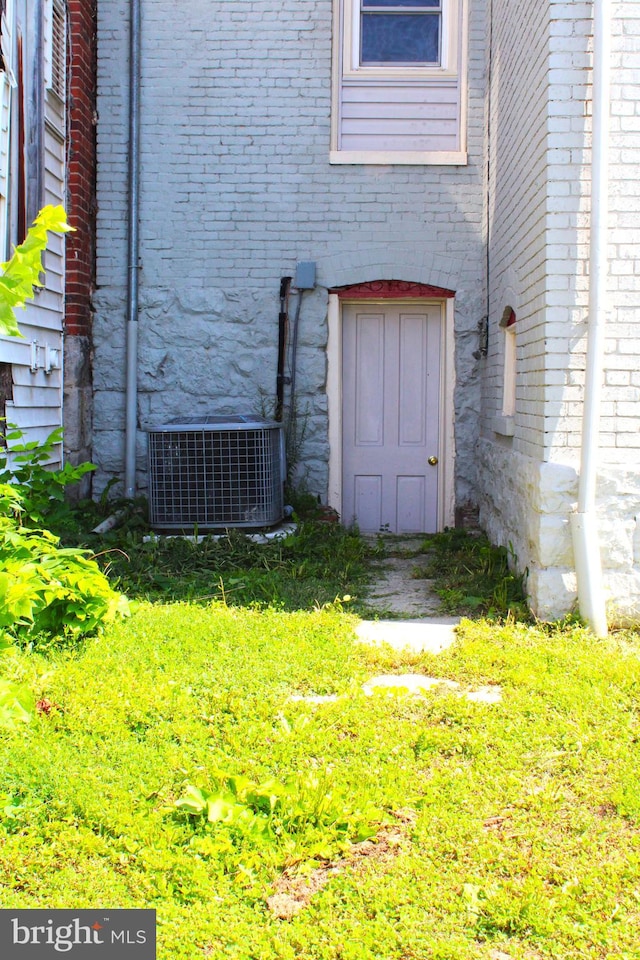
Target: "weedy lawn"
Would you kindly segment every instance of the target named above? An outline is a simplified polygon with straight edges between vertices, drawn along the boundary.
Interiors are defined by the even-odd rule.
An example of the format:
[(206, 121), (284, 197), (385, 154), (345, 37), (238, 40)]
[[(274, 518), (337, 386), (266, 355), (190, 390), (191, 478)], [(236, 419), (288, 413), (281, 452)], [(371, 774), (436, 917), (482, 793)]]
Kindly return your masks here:
[[(205, 957), (245, 960), (360, 960), (418, 960), (638, 958), (640, 941), (639, 634), (627, 631), (604, 643), (575, 625), (556, 628), (464, 621), (456, 647), (439, 655), (411, 657), (354, 643), (352, 617), (335, 604), (313, 612), (235, 608), (217, 602), (210, 606), (141, 604), (131, 617), (79, 647), (3, 656), (2, 673), (27, 685), (40, 706), (31, 723), (0, 732), (0, 885), (2, 907), (156, 907), (158, 915), (158, 960), (194, 960)], [(409, 669), (466, 684), (501, 683), (504, 698), (495, 706), (436, 691), (425, 697), (361, 693), (361, 682), (374, 674)], [(291, 698), (337, 695), (322, 703)]]

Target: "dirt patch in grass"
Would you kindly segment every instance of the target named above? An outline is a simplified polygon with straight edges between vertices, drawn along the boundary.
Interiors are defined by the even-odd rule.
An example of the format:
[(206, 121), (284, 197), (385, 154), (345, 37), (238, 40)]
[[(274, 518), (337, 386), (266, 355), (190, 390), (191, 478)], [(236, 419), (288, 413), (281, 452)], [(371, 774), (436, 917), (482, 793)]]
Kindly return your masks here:
[(346, 856), (338, 860), (326, 862), (308, 874), (298, 874), (295, 867), (287, 868), (274, 885), (274, 893), (265, 899), (270, 912), (279, 919), (290, 920), (308, 906), (313, 896), (323, 889), (331, 879), (348, 868), (358, 868), (365, 861), (373, 860), (382, 861), (395, 857), (406, 843), (409, 834), (417, 819), (417, 812), (408, 808), (392, 812), (396, 822), (385, 826), (372, 838), (353, 845)]

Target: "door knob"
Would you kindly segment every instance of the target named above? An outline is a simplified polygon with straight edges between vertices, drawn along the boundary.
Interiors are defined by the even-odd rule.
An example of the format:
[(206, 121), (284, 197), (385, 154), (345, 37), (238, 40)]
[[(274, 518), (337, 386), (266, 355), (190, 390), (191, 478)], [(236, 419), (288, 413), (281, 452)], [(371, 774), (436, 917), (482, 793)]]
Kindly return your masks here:
[(428, 458), (428, 464), (434, 466), (438, 464), (438, 457), (436, 456), (432, 456)]

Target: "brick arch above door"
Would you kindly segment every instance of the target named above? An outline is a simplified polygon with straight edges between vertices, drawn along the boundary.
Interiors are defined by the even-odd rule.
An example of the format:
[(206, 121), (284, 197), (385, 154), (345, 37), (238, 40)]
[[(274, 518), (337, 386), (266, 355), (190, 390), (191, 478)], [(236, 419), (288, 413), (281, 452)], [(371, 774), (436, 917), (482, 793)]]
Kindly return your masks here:
[(375, 280), (362, 283), (346, 285), (330, 289), (329, 293), (337, 295), (339, 299), (367, 299), (384, 300), (388, 299), (397, 300), (418, 298), (423, 299), (435, 298), (442, 299), (447, 299), (455, 297), (455, 291), (440, 287), (411, 281), (391, 280)]
[(404, 246), (397, 250), (393, 244), (384, 249), (363, 247), (359, 249), (351, 258), (343, 253), (333, 253), (325, 257), (319, 257), (318, 270), (320, 281), (332, 291), (347, 285), (375, 282), (383, 280), (419, 283), (457, 292), (463, 289), (471, 289), (475, 281), (475, 271), (470, 271), (469, 259), (461, 259), (454, 253), (448, 254), (425, 251), (421, 244)]

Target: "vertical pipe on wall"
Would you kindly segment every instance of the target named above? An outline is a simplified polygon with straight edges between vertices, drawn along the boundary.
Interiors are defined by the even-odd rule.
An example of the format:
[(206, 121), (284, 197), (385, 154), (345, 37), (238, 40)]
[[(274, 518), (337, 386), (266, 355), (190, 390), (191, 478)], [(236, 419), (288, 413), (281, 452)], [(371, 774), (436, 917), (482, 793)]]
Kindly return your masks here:
[(486, 209), (486, 261), (485, 265), (486, 273), (486, 303), (487, 345), (488, 347), (488, 333), (491, 314), (491, 209), (492, 192), (491, 187), (492, 163), (492, 143), (493, 125), (492, 121), (493, 95), (492, 85), (493, 79), (493, 31), (494, 13), (493, 0), (489, 0), (488, 21), (487, 56), (487, 80), (486, 135), (487, 139), (486, 160), (486, 191), (485, 195)]
[(285, 373), (288, 321), (288, 299), (292, 277), (282, 277), (280, 281), (280, 301), (278, 347), (278, 354), (276, 388), (275, 421), (283, 421)]
[(125, 496), (131, 498), (135, 496), (136, 484), (137, 387), (138, 347), (138, 281), (139, 259), (139, 219), (140, 185), (139, 178), (140, 162), (140, 61), (141, 39), (141, 0), (130, 0), (129, 105), (128, 182), (127, 318), (126, 323), (126, 413), (125, 436)]
[(607, 623), (596, 513), (596, 486), (599, 444), (600, 410), (604, 361), (604, 344), (608, 265), (607, 255), (608, 175), (611, 29), (611, 0), (593, 0), (594, 39), (592, 95), (592, 130), (589, 308), (580, 471), (577, 512), (571, 517), (580, 614), (597, 636), (607, 636)]

